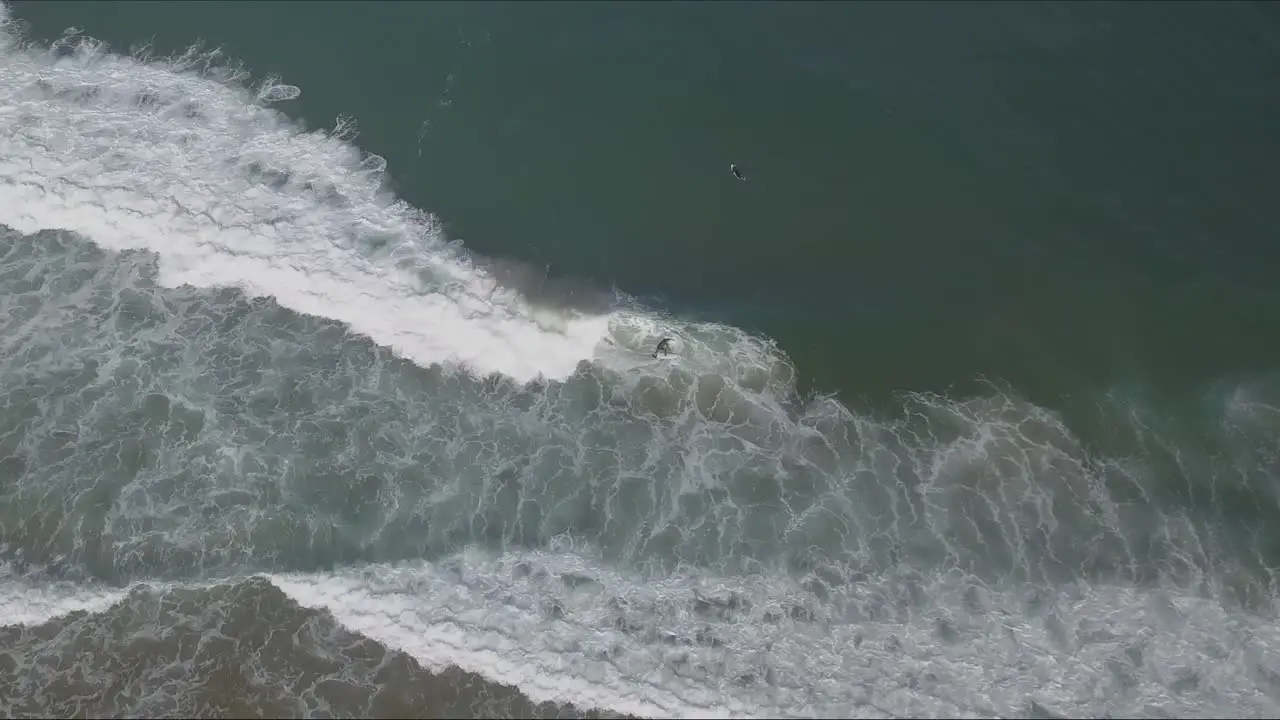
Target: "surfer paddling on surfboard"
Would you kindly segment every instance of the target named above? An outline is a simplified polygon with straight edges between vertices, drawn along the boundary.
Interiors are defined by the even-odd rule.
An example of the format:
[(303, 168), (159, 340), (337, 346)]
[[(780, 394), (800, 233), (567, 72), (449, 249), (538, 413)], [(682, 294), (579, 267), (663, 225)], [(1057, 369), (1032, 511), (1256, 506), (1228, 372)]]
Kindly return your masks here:
[(730, 163), (730, 169), (732, 174), (738, 179), (742, 181), (746, 180), (745, 176), (740, 170), (735, 163)]
[(664, 355), (670, 355), (671, 351), (670, 344), (673, 338), (665, 337), (660, 340), (652, 354), (652, 356), (656, 359), (661, 352)]

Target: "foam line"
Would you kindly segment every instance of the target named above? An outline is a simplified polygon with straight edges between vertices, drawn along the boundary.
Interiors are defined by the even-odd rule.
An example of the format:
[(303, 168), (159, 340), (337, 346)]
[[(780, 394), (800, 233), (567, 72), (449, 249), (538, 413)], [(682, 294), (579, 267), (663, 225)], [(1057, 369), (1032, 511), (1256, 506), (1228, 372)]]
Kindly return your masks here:
[(0, 68), (0, 114), (7, 129), (0, 137), (0, 222), (27, 234), (50, 229), (71, 230), (111, 249), (147, 249), (160, 254), (162, 282), (169, 286), (236, 287), (254, 295), (271, 296), (293, 310), (337, 319), (420, 365), (460, 362), (481, 373), (498, 372), (520, 380), (567, 377), (583, 359), (590, 359), (609, 332), (610, 316), (535, 308), (514, 292), (503, 288), (442, 237), (434, 219), (383, 192), (385, 160), (366, 156), (342, 138), (352, 130), (345, 120), (333, 132), (306, 130), (266, 104), (298, 97), (299, 89), (269, 81), (253, 92), (205, 68), (213, 56), (190, 53), (182, 58), (146, 61), (114, 55), (88, 39), (66, 38), (53, 50), (17, 49), (10, 37)]

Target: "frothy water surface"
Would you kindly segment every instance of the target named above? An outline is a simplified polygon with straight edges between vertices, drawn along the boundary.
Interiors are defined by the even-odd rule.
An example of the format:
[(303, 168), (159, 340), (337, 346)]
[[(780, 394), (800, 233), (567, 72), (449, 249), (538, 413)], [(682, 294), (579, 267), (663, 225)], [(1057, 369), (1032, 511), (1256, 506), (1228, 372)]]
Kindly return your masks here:
[[(307, 131), (268, 105), (298, 96), (299, 89), (271, 81), (251, 90), (211, 54), (135, 60), (74, 36), (46, 48), (20, 45), (10, 31), (0, 64), (0, 332), (0, 595), (9, 618), (0, 659), (4, 713), (397, 715), (433, 701), (410, 688), (427, 670), (462, 684), (458, 669), (519, 688), (528, 698), (649, 716), (838, 717), (1089, 715), (1270, 716), (1280, 710), (1274, 547), (1223, 519), (1245, 505), (1261, 516), (1275, 507), (1277, 405), (1264, 384), (1239, 384), (1227, 395), (1201, 448), (1182, 445), (1131, 402), (1104, 403), (1098, 411), (1119, 438), (1111, 455), (1087, 449), (1060, 417), (996, 383), (972, 398), (907, 393), (895, 417), (860, 415), (831, 397), (800, 397), (791, 361), (769, 341), (725, 324), (684, 322), (626, 302), (599, 312), (534, 303), (441, 236), (435, 220), (383, 191), (384, 163), (357, 150), (348, 131)], [(491, 714), (534, 714), (520, 696), (496, 694)], [(663, 333), (680, 339), (676, 360), (654, 360), (646, 353)]]

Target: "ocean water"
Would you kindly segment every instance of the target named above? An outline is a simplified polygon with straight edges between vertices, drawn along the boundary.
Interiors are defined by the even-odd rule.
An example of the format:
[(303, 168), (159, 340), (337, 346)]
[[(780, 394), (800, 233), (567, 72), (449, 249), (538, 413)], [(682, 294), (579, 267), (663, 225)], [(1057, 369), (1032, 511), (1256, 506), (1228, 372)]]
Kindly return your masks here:
[[(1280, 710), (1280, 350), (1276, 195), (1280, 152), (1280, 23), (1271, 7), (1245, 4), (911, 4), (47, 3), (0, 8), (0, 644), (0, 715), (19, 716), (1274, 717)], [(675, 337), (673, 359), (649, 356), (662, 336)]]

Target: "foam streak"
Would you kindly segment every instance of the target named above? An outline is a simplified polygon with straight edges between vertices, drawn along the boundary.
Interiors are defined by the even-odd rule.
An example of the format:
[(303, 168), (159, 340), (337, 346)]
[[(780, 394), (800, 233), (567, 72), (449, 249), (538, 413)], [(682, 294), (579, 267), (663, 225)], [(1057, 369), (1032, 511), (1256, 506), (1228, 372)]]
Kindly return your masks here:
[(192, 58), (146, 62), (107, 53), (85, 39), (70, 56), (57, 52), (8, 51), (0, 68), (0, 114), (8, 127), (0, 139), (0, 221), (27, 234), (47, 229), (69, 229), (112, 249), (148, 249), (161, 255), (162, 282), (172, 286), (236, 287), (254, 295), (271, 296), (291, 309), (339, 320), (420, 365), (460, 362), (482, 373), (499, 372), (519, 380), (568, 376), (582, 359), (590, 359), (609, 330), (609, 317), (539, 310), (495, 281), (442, 239), (434, 218), (382, 193), (384, 160), (366, 156), (329, 132), (307, 132), (265, 104), (295, 98), (298, 89), (268, 82), (255, 93), (191, 70)]

